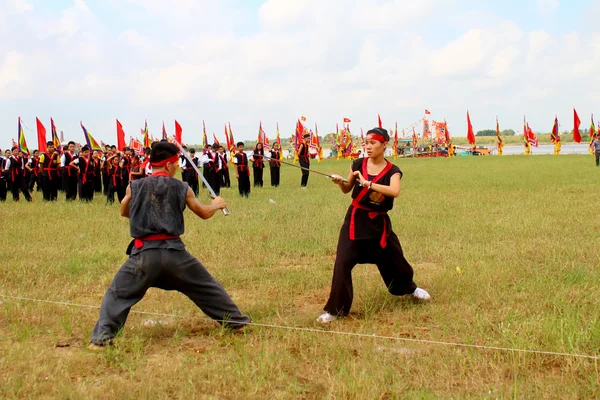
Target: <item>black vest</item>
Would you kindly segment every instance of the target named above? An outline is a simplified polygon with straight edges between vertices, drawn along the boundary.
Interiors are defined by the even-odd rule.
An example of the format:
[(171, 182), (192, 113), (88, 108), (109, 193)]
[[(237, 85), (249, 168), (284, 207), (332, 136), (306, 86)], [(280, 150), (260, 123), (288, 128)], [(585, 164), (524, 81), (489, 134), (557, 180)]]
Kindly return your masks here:
[(164, 234), (174, 236), (178, 236), (184, 233), (184, 225), (183, 212), (186, 206), (186, 197), (188, 189), (188, 184), (177, 179), (161, 176), (152, 176), (147, 178), (134, 181), (130, 183), (131, 192), (130, 211), (130, 233), (132, 237), (139, 238), (155, 234)]

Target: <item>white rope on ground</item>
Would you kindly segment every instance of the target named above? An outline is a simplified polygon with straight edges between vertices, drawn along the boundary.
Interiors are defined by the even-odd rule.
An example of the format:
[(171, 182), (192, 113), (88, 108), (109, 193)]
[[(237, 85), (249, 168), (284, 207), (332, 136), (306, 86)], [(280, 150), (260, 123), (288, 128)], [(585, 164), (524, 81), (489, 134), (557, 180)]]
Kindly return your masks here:
[[(567, 357), (598, 360), (600, 356), (572, 353), (549, 351), (482, 345), (423, 339), (405, 338), (372, 334), (367, 334), (351, 332), (328, 330), (281, 325), (250, 322), (246, 325), (261, 327), (297, 331), (316, 333), (359, 337), (360, 338), (365, 338), (391, 340), (416, 343), (479, 349), (531, 354)], [(13, 296), (0, 294), (1, 298), (23, 301), (27, 301), (91, 309), (100, 309), (99, 306), (88, 305), (59, 301)], [(179, 318), (184, 319), (193, 317), (184, 315), (132, 310), (129, 312), (138, 314), (167, 317)], [(228, 322), (204, 318), (202, 319), (219, 322)]]

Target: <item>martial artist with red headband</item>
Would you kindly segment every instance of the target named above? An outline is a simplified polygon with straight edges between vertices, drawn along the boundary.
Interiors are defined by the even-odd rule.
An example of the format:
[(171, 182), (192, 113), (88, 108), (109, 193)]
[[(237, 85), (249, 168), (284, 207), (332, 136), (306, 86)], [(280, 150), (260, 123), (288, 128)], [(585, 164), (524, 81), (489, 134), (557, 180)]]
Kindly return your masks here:
[(401, 170), (383, 157), (389, 140), (389, 133), (384, 128), (375, 128), (367, 131), (366, 144), (367, 157), (353, 161), (347, 181), (338, 176), (333, 177), (333, 182), (339, 185), (343, 193), (352, 192), (352, 203), (348, 210), (340, 233), (330, 295), (329, 299), (324, 308), (325, 312), (316, 321), (323, 323), (329, 323), (349, 313), (353, 299), (352, 270), (356, 264), (372, 263), (376, 264), (388, 290), (391, 294), (399, 296), (409, 294), (420, 300), (430, 300), (429, 294), (413, 282), (413, 269), (404, 257), (401, 245), (396, 235), (392, 230), (391, 221), (387, 212), (393, 208), (393, 202), (400, 192)]
[(225, 290), (197, 259), (187, 251), (180, 237), (185, 231), (183, 213), (186, 207), (203, 219), (209, 219), (218, 211), (227, 207), (224, 199), (217, 197), (208, 205), (201, 204), (187, 183), (173, 178), (179, 167), (179, 149), (172, 143), (163, 141), (153, 144), (150, 157), (153, 173), (151, 177), (130, 182), (120, 206), (120, 215), (130, 219), (130, 234), (134, 238), (127, 251), (129, 257), (117, 273), (103, 300), (98, 321), (93, 331), (89, 349), (100, 350), (107, 344), (111, 343), (119, 330), (123, 328), (131, 307), (141, 300), (150, 287), (180, 291), (188, 297), (207, 315), (226, 327), (235, 330), (240, 329), (250, 322), (250, 318), (241, 312)]

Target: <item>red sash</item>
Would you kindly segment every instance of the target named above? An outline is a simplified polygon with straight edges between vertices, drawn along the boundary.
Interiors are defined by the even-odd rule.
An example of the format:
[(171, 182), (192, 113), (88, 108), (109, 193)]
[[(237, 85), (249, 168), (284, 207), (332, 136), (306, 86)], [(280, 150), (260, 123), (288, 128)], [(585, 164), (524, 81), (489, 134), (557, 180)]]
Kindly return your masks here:
[(181, 237), (179, 236), (175, 236), (163, 234), (153, 234), (140, 238), (135, 238), (134, 240), (134, 244), (137, 249), (138, 249), (142, 248), (144, 244), (143, 241), (156, 241), (172, 239), (178, 239)]
[[(386, 212), (378, 211), (373, 210), (365, 206), (360, 204), (360, 202), (368, 193), (371, 189), (364, 187), (362, 190), (352, 202), (352, 208), (349, 233), (350, 240), (355, 240), (355, 214), (357, 209), (366, 210), (370, 219), (374, 219), (375, 217), (387, 214)], [(370, 182), (375, 183), (388, 173), (391, 168), (394, 165), (387, 160), (387, 166)], [(380, 240), (380, 244), (382, 248), (385, 248), (387, 244), (387, 224), (384, 219), (384, 227), (382, 236)], [(362, 169), (362, 173), (363, 177), (368, 177), (367, 164), (368, 158), (364, 158)]]

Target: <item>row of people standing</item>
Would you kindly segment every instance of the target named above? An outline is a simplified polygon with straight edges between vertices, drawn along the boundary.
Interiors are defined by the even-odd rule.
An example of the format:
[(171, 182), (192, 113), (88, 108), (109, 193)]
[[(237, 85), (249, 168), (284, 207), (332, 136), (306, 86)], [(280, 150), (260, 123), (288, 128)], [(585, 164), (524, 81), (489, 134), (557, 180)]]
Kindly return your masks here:
[(31, 201), (31, 193), (35, 187), (42, 192), (44, 201), (57, 201), (59, 191), (65, 192), (66, 201), (72, 201), (78, 197), (84, 201), (92, 201), (95, 193), (103, 193), (107, 198), (107, 202), (113, 202), (115, 193), (120, 200), (124, 197), (126, 188), (130, 180), (139, 179), (147, 174), (141, 158), (133, 155), (130, 149), (126, 148), (123, 153), (117, 152), (116, 146), (109, 147), (106, 154), (97, 151), (91, 152), (89, 146), (83, 146), (78, 154), (74, 153), (75, 143), (71, 142), (63, 148), (62, 154), (55, 148), (53, 142), (47, 142), (47, 151), (42, 153), (37, 150), (29, 157), (13, 147), (6, 158), (0, 157), (0, 201), (6, 200), (7, 191), (12, 191), (13, 201), (19, 201), (21, 192), (27, 201)]

